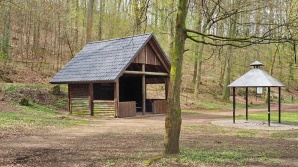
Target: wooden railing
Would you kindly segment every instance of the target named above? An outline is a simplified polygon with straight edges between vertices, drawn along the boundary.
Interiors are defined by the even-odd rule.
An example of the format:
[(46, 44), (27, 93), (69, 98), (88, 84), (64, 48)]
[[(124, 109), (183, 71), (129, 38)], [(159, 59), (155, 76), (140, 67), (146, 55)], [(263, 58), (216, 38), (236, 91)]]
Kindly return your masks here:
[(114, 101), (108, 100), (94, 100), (93, 103), (94, 115), (99, 115), (105, 117), (114, 117), (115, 115), (114, 105)]
[(80, 98), (71, 98), (71, 106), (70, 111), (72, 114), (87, 115), (89, 114), (89, 106), (88, 108), (89, 104), (88, 97), (82, 97)]
[(152, 112), (155, 114), (161, 114), (166, 112), (167, 108), (167, 100), (153, 100), (152, 105)]
[(118, 117), (131, 117), (136, 116), (136, 102), (134, 101), (130, 101), (126, 102), (119, 102), (119, 110)]

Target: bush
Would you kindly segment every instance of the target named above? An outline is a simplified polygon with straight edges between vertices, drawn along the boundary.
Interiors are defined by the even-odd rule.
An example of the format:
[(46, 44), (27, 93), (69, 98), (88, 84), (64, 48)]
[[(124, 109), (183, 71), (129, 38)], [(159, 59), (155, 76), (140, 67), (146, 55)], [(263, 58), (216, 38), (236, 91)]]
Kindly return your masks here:
[(60, 85), (55, 85), (55, 86), (51, 88), (50, 93), (54, 95), (60, 95)]
[(21, 97), (21, 100), (19, 102), (20, 105), (25, 106), (29, 106), (29, 100), (28, 99), (23, 97), (22, 99)]

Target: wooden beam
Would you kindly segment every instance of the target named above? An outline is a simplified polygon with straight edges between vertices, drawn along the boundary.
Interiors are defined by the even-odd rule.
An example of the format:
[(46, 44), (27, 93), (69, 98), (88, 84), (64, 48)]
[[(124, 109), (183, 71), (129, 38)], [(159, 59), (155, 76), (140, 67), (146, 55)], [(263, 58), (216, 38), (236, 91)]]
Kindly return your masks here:
[[(146, 113), (146, 81), (145, 74), (143, 74), (142, 79), (142, 115), (145, 115)], [(142, 72), (145, 72), (145, 64), (142, 64)]]
[(124, 74), (128, 74), (139, 75), (145, 75), (160, 76), (169, 76), (169, 74), (168, 73), (160, 72), (153, 72), (139, 71), (124, 71), (123, 75)]
[(235, 87), (233, 87), (233, 123), (235, 123), (235, 115), (236, 105), (235, 102), (236, 104), (235, 95)]
[(90, 83), (89, 86), (89, 113), (92, 117), (94, 115), (93, 104), (94, 96), (93, 87), (93, 83)]
[(267, 98), (268, 102), (268, 126), (270, 126), (270, 87), (268, 87), (268, 98), (267, 96), (268, 100)]
[(279, 96), (278, 105), (278, 122), (281, 123), (281, 87), (278, 87)]
[(248, 119), (248, 87), (246, 87), (246, 122)]
[(114, 105), (115, 113), (115, 117), (119, 117), (119, 79), (117, 79), (114, 85)]
[(70, 113), (71, 114), (72, 114), (71, 105), (71, 84), (68, 84), (68, 110)]

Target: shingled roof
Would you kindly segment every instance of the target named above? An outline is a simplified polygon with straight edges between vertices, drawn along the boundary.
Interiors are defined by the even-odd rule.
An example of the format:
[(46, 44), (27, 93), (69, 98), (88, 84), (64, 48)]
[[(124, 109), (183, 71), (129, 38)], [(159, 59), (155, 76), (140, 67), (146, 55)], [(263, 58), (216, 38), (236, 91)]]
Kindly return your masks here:
[(166, 63), (171, 64), (162, 50), (153, 34), (141, 34), (143, 35), (131, 36), (129, 37), (88, 43), (72, 60), (51, 79), (49, 83), (65, 83), (88, 82), (114, 82), (117, 78), (121, 76), (123, 72), (135, 58), (143, 47), (147, 44), (149, 40), (153, 40), (157, 45), (165, 57)]

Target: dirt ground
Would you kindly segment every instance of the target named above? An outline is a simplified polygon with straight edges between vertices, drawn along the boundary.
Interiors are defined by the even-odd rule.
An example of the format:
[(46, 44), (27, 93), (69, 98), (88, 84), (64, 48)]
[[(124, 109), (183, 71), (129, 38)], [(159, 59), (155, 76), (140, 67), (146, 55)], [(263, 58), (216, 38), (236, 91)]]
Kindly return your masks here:
[[(85, 117), (90, 120), (90, 124), (82, 125), (74, 127), (59, 129), (55, 129), (48, 132), (36, 132), (29, 135), (17, 136), (12, 136), (0, 138), (0, 166), (145, 166), (144, 161), (163, 154), (163, 148), (164, 122), (164, 115), (148, 116), (129, 118), (115, 118), (105, 119), (94, 117)], [(221, 112), (220, 114), (214, 113), (183, 114), (183, 121), (181, 135), (181, 148), (196, 148), (204, 150), (228, 151), (232, 149), (242, 152), (250, 152), (253, 157), (249, 157), (244, 166), (297, 166), (298, 162), (298, 138), (275, 138), (271, 137), (272, 131), (261, 130), (255, 131), (256, 135), (252, 137), (240, 137), (236, 135), (244, 130), (235, 128), (223, 127), (218, 127), (209, 123), (216, 120), (231, 119), (231, 112)], [(206, 163), (182, 164), (179, 162), (171, 161), (169, 158), (165, 160), (160, 160), (151, 164), (153, 166), (222, 166), (219, 164)], [(284, 109), (297, 109), (298, 105), (284, 106)], [(228, 166), (239, 166), (237, 162), (228, 164)], [(297, 133), (297, 129), (289, 133)], [(237, 114), (244, 113), (241, 109)], [(260, 112), (253, 110), (250, 112)]]

